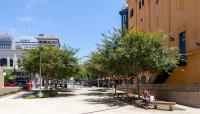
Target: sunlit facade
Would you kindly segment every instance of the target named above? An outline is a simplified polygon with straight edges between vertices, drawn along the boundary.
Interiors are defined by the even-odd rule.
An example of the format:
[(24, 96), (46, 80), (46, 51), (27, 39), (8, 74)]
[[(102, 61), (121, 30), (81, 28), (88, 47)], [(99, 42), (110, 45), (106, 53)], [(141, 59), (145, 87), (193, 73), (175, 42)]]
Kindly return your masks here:
[(180, 49), (180, 54), (182, 54), (181, 58), (187, 62), (181, 62), (180, 65), (181, 67), (175, 70), (172, 75), (167, 78), (165, 82), (170, 83), (200, 83), (200, 54), (200, 12), (199, 14), (200, 8), (200, 0), (127, 0), (128, 6), (128, 13), (129, 15), (128, 20), (128, 25), (129, 29), (135, 28), (143, 30), (152, 32), (159, 31), (163, 31), (168, 37), (166, 44), (167, 44), (167, 47), (176, 47)]

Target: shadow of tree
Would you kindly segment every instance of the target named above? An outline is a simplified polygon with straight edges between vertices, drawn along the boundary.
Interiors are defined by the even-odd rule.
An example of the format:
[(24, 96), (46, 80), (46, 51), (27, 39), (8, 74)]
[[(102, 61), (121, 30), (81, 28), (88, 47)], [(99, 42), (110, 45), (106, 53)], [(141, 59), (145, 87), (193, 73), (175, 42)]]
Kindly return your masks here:
[(76, 94), (65, 92), (58, 92), (58, 94), (54, 97), (52, 98), (61, 97), (67, 97), (76, 96)]
[(93, 89), (88, 91), (90, 91), (90, 92), (82, 94), (83, 95), (91, 96), (95, 96), (102, 97), (102, 98), (95, 99), (95, 98), (86, 99), (85, 101), (91, 104), (105, 104), (111, 107), (116, 106), (123, 106), (127, 105), (131, 104), (129, 105), (134, 105), (135, 100), (137, 99), (133, 97), (116, 98), (114, 97), (114, 93), (108, 93), (103, 91), (106, 89)]
[(101, 112), (112, 110), (119, 108), (122, 108), (120, 107), (112, 107), (114, 108), (110, 108), (101, 110), (94, 111), (83, 113), (80, 114), (91, 114)]
[[(53, 98), (66, 97), (70, 97), (75, 96), (77, 95), (73, 93), (73, 90), (65, 90), (67, 91), (62, 91), (61, 93), (60, 91), (57, 93), (58, 94), (52, 97), (45, 97), (48, 98)], [(11, 99), (26, 99), (26, 97), (31, 95), (35, 92), (37, 91), (31, 91), (29, 92), (25, 92), (21, 94), (19, 94), (16, 96)]]
[(107, 92), (108, 89), (102, 88), (98, 89), (94, 89), (88, 91), (100, 92)]
[(108, 96), (104, 93), (98, 92), (92, 92), (88, 93), (84, 93), (80, 95), (93, 96)]
[(85, 99), (85, 101), (91, 104), (104, 104), (111, 107), (117, 106), (121, 106), (119, 107), (124, 106), (128, 104), (122, 102), (118, 100), (112, 99), (114, 98), (107, 97), (105, 98), (97, 98)]

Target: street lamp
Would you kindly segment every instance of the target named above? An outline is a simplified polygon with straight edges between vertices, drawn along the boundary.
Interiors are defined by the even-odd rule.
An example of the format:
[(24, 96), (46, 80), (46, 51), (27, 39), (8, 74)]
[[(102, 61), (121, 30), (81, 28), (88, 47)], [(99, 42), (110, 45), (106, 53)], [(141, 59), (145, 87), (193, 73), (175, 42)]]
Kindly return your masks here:
[(40, 70), (39, 71), (40, 81), (40, 85), (39, 90), (38, 97), (43, 97), (43, 94), (41, 89), (42, 87), (42, 77), (41, 70), (42, 72), (41, 63), (41, 46), (40, 44), (39, 50), (40, 54), (39, 52), (40, 56), (39, 54), (40, 58), (39, 64)]
[[(116, 49), (118, 45), (118, 41), (115, 40), (114, 42), (111, 42), (111, 46), (112, 52), (113, 54)], [(109, 75), (109, 86), (111, 89), (111, 77)], [(117, 65), (116, 62), (115, 64)]]

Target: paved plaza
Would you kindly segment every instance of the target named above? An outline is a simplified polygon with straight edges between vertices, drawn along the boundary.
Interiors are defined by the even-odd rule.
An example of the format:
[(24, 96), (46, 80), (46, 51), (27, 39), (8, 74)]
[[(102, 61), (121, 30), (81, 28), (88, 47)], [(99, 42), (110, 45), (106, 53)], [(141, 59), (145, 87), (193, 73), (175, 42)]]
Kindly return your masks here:
[(178, 110), (174, 111), (158, 110), (153, 109), (147, 110), (141, 109), (134, 106), (123, 103), (117, 100), (114, 100), (106, 95), (99, 91), (97, 91), (97, 88), (89, 88), (78, 87), (74, 88), (70, 88), (68, 92), (62, 93), (57, 97), (53, 98), (35, 99), (23, 99), (21, 96), (27, 92), (21, 92), (14, 95), (3, 97), (0, 98), (0, 114), (200, 114), (200, 109), (186, 107), (182, 106), (177, 106), (185, 109), (187, 110), (182, 111)]

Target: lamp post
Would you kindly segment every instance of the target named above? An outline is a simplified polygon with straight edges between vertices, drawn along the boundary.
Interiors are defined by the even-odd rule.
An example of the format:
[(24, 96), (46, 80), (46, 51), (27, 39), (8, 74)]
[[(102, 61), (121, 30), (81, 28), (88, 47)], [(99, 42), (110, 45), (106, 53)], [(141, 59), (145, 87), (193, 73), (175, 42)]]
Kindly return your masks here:
[[(116, 41), (112, 42), (111, 46), (112, 50), (112, 53), (114, 53), (118, 45), (118, 41), (114, 40)], [(109, 86), (111, 89), (111, 77), (109, 77)], [(116, 63), (115, 63), (116, 65), (118, 64)]]
[(39, 52), (40, 59), (39, 64), (40, 69), (39, 70), (40, 81), (40, 85), (39, 90), (38, 97), (43, 97), (43, 94), (41, 88), (42, 90), (42, 77), (41, 70), (42, 72), (41, 63), (41, 46), (38, 48), (40, 49)]

